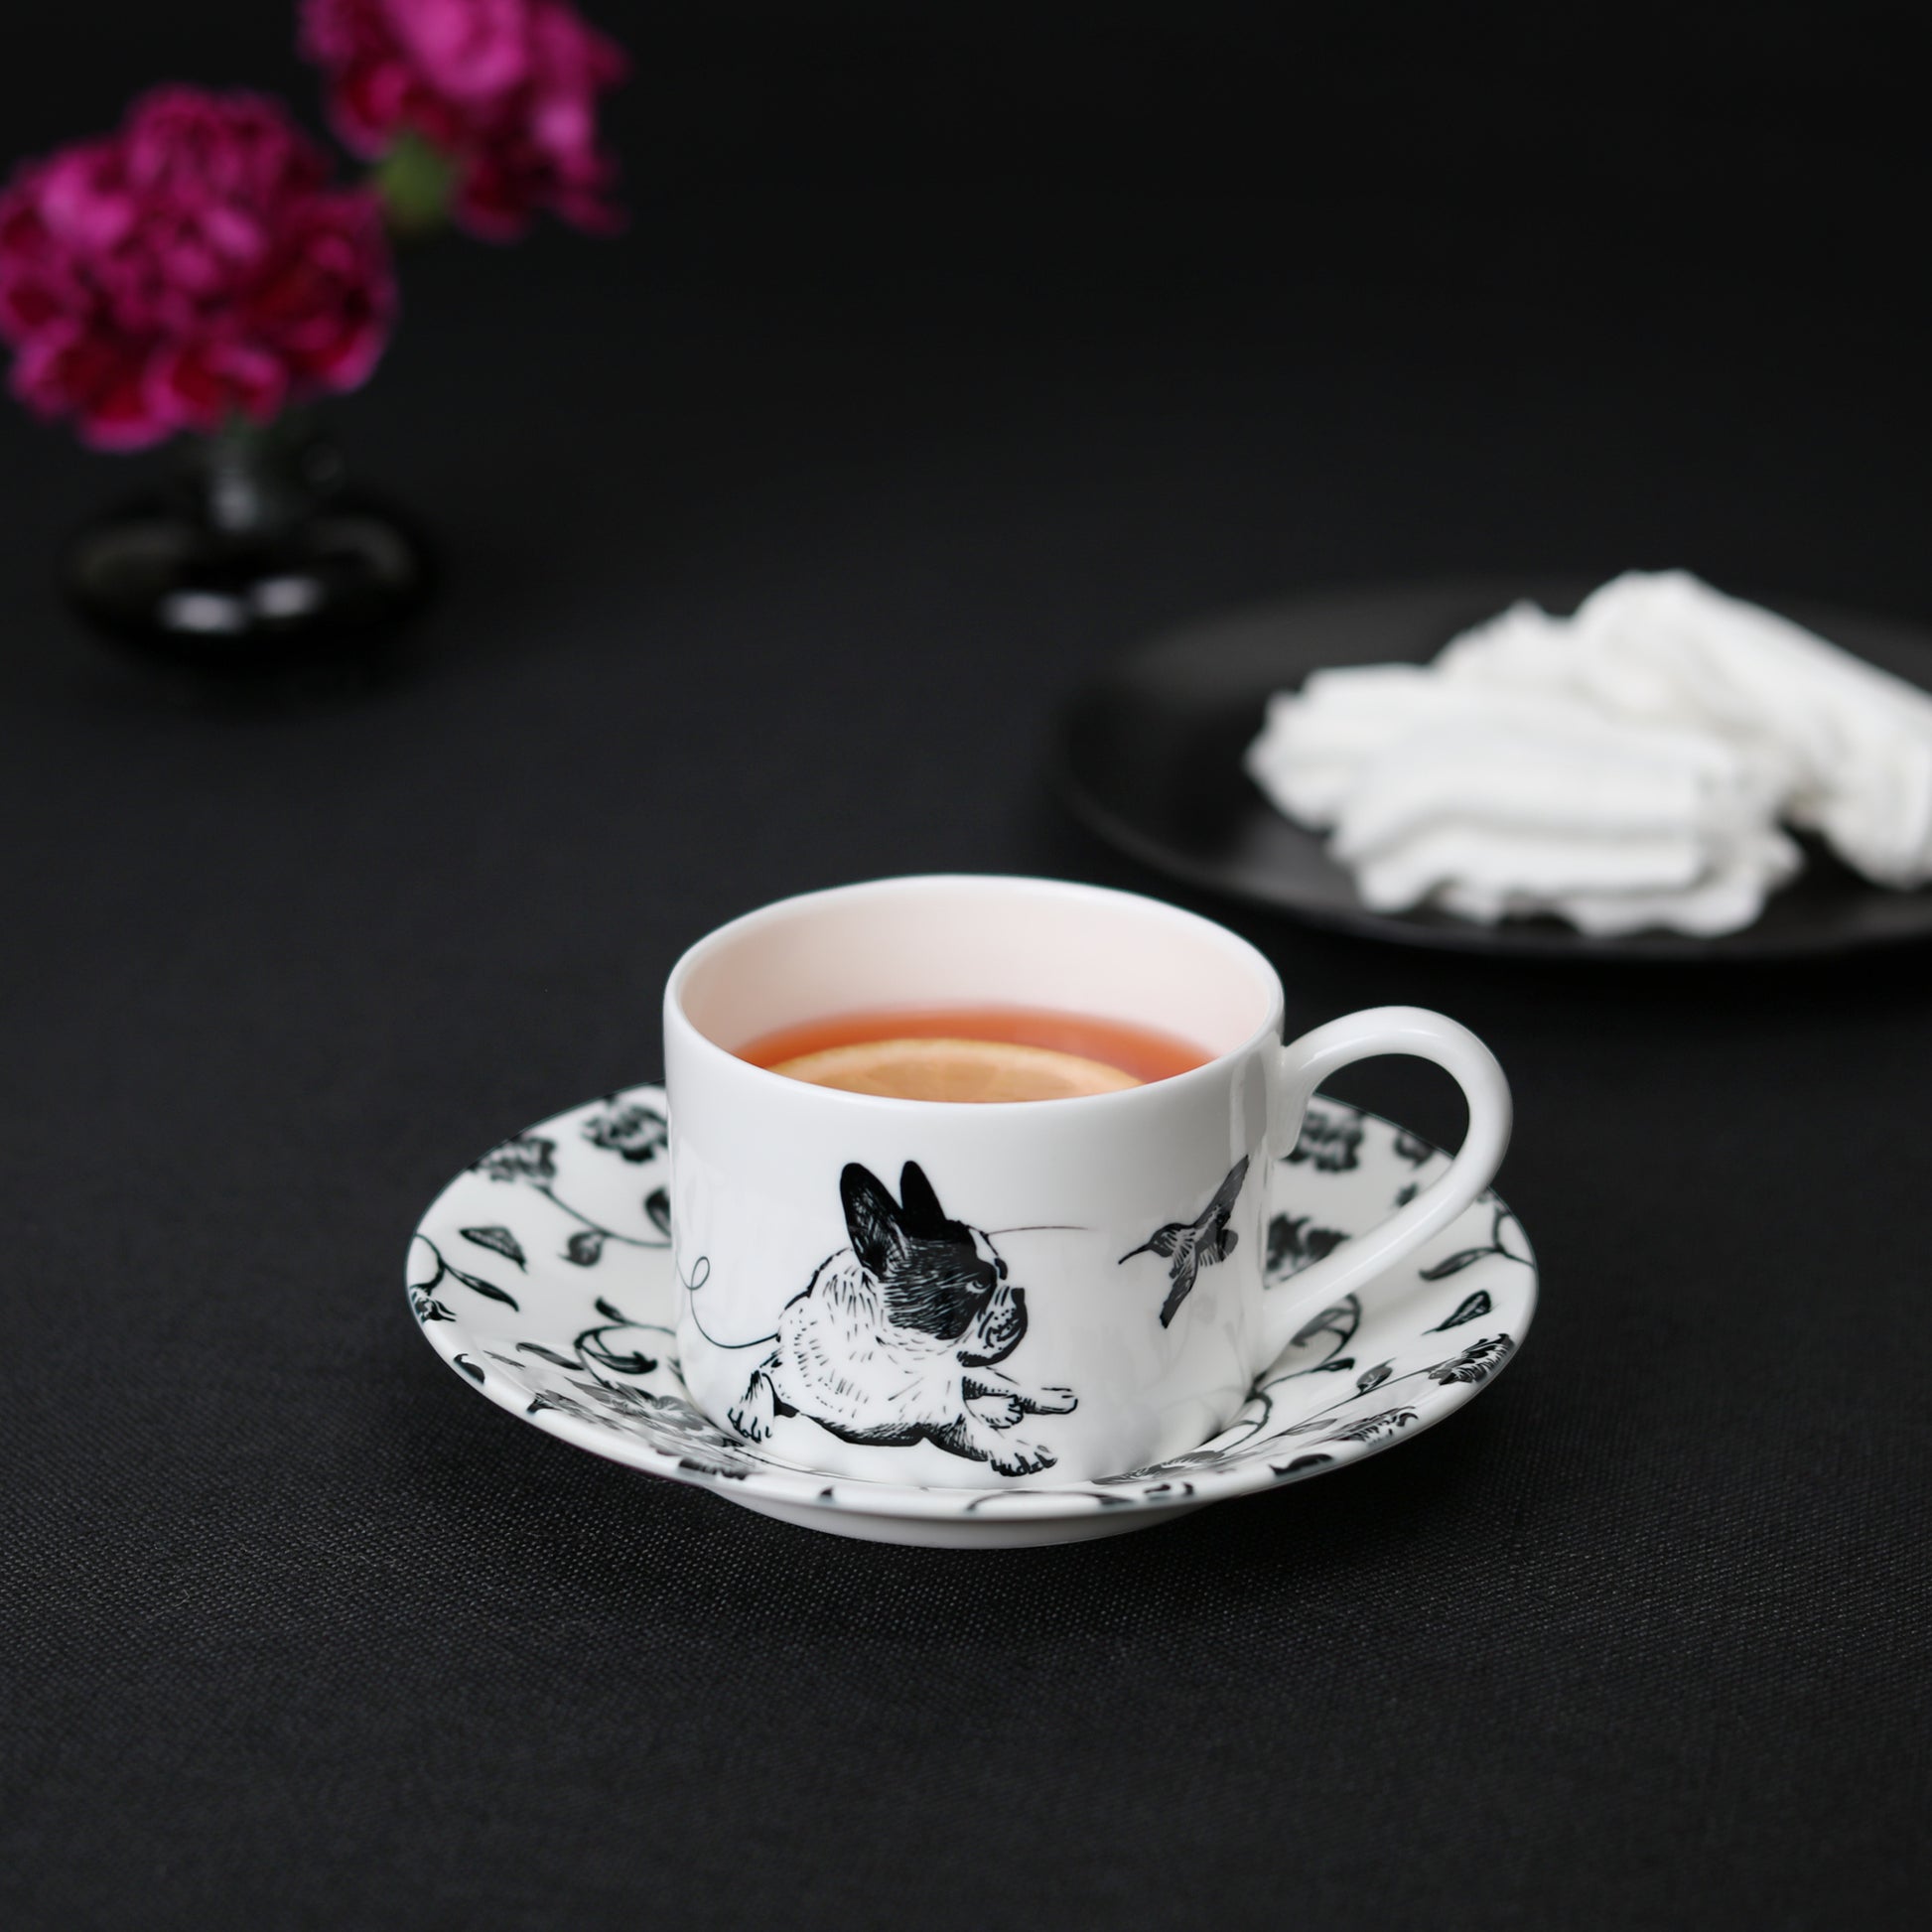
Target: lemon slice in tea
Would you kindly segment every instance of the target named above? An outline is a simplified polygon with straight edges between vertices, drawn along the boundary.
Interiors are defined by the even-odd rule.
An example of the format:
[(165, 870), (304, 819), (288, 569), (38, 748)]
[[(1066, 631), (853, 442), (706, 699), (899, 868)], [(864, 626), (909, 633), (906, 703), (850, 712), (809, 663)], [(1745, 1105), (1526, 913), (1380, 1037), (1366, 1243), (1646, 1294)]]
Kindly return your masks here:
[(985, 1039), (936, 1037), (892, 1037), (843, 1045), (776, 1062), (770, 1070), (805, 1082), (858, 1093), (918, 1100), (972, 1103), (1016, 1102), (1084, 1096), (1141, 1085), (1136, 1077), (1106, 1063), (1040, 1047)]

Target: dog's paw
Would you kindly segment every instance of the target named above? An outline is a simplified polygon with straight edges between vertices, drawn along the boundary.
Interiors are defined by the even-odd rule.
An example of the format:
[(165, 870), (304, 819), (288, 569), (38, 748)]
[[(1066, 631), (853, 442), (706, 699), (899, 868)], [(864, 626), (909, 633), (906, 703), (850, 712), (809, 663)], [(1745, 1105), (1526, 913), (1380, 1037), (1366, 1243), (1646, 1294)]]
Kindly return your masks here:
[(991, 1459), (991, 1467), (999, 1474), (1010, 1476), (1024, 1476), (1053, 1466), (1057, 1458), (1041, 1446), (1009, 1440)]
[(769, 1433), (769, 1423), (750, 1409), (733, 1408), (728, 1410), (728, 1420), (741, 1436), (753, 1443), (762, 1443)]
[(1077, 1406), (1077, 1398), (1071, 1389), (1057, 1386), (1047, 1386), (1034, 1392), (1027, 1398), (1026, 1407), (1034, 1413), (1055, 1415), (1071, 1413)]
[(992, 1429), (1005, 1431), (1021, 1423), (1029, 1408), (1018, 1394), (988, 1394), (973, 1398), (971, 1406), (976, 1417)]

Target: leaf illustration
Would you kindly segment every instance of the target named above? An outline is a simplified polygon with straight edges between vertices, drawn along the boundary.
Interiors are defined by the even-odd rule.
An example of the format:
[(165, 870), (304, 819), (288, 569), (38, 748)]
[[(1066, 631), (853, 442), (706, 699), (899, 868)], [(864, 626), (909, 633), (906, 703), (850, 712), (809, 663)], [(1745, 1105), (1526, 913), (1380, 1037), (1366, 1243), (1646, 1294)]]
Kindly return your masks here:
[(1358, 1165), (1357, 1151), (1363, 1138), (1362, 1115), (1357, 1111), (1310, 1103), (1296, 1147), (1285, 1159), (1295, 1164), (1311, 1162), (1317, 1170), (1330, 1173), (1353, 1171)]
[(1354, 1357), (1345, 1355), (1317, 1364), (1315, 1372), (1338, 1372), (1352, 1369), (1355, 1365)]
[[(647, 1393), (594, 1381), (572, 1378), (572, 1386), (603, 1407), (626, 1416), (646, 1418), (654, 1423), (661, 1420), (657, 1400)], [(719, 1438), (719, 1433), (706, 1424), (704, 1434), (707, 1439)]]
[(1309, 1320), (1294, 1336), (1290, 1346), (1304, 1347), (1317, 1334), (1327, 1332), (1336, 1336), (1336, 1347), (1346, 1347), (1360, 1322), (1361, 1312), (1359, 1301), (1352, 1294), (1338, 1304), (1325, 1309)]
[(511, 1230), (504, 1226), (493, 1225), (466, 1228), (460, 1230), (464, 1237), (474, 1243), (491, 1250), (508, 1259), (521, 1269), (526, 1269), (526, 1256)]
[(1273, 1216), (1268, 1225), (1265, 1267), (1271, 1273), (1285, 1265), (1293, 1253), (1297, 1241), (1299, 1228), (1308, 1217), (1292, 1218), (1283, 1213)]
[(668, 1238), (670, 1232), (670, 1204), (667, 1188), (660, 1186), (647, 1195), (643, 1202), (644, 1212), (660, 1232)]
[(1497, 1252), (1493, 1247), (1481, 1247), (1461, 1251), (1420, 1272), (1420, 1279), (1432, 1282), (1448, 1278), (1472, 1264)]
[(1445, 1320), (1425, 1332), (1441, 1332), (1474, 1319), (1491, 1311), (1493, 1304), (1488, 1292), (1479, 1290), (1466, 1297)]
[(1455, 1383), (1480, 1385), (1501, 1368), (1514, 1351), (1516, 1344), (1510, 1335), (1503, 1333), (1471, 1343), (1456, 1357), (1429, 1371), (1431, 1379), (1445, 1386)]
[[(1205, 1449), (1183, 1452), (1174, 1456), (1113, 1475), (1093, 1479), (1095, 1485), (1127, 1485), (1147, 1481), (1157, 1477), (1173, 1477), (1221, 1465), (1225, 1458), (1221, 1451)], [(1171, 1485), (1162, 1483), (1163, 1489)]]
[(581, 1229), (571, 1235), (566, 1245), (566, 1257), (574, 1264), (585, 1267), (595, 1265), (601, 1258), (605, 1238), (602, 1232), (589, 1229)]
[(467, 1273), (450, 1264), (448, 1270), (449, 1276), (483, 1297), (499, 1302), (517, 1311), (519, 1306), (515, 1299), (503, 1290), (481, 1278)]
[(1388, 1410), (1360, 1420), (1332, 1432), (1332, 1440), (1365, 1444), (1392, 1436), (1416, 1420), (1416, 1410), (1407, 1407)]
[[(658, 1365), (658, 1359), (638, 1351), (621, 1354), (612, 1351), (596, 1340), (587, 1338), (580, 1341), (580, 1349), (586, 1359), (617, 1374), (641, 1376), (651, 1374)], [(589, 1335), (594, 1336), (600, 1331), (592, 1330)]]
[(475, 1171), (485, 1174), (494, 1181), (508, 1182), (522, 1179), (537, 1183), (548, 1183), (557, 1177), (554, 1162), (555, 1142), (540, 1136), (527, 1134), (500, 1145), (477, 1163)]
[(1369, 1442), (1395, 1433), (1415, 1420), (1417, 1412), (1412, 1406), (1401, 1406), (1343, 1423), (1333, 1415), (1319, 1415), (1280, 1431), (1281, 1436), (1288, 1437), (1319, 1434), (1327, 1440), (1342, 1442)]
[(1310, 1217), (1278, 1214), (1269, 1223), (1265, 1272), (1269, 1285), (1300, 1272), (1327, 1255), (1349, 1238), (1343, 1230), (1309, 1226)]
[[(601, 1366), (617, 1374), (640, 1376), (649, 1374), (657, 1368), (658, 1358), (636, 1351), (621, 1353), (613, 1350), (604, 1338), (611, 1329), (594, 1327), (578, 1335), (575, 1344), (584, 1361)], [(597, 1311), (616, 1326), (633, 1325), (610, 1303), (600, 1297), (596, 1304)]]
[(1396, 1155), (1414, 1166), (1419, 1166), (1426, 1162), (1436, 1150), (1430, 1143), (1406, 1129), (1397, 1131), (1393, 1146)]
[(1419, 1191), (1418, 1185), (1412, 1181), (1400, 1188), (1394, 1198), (1394, 1205), (1398, 1207), (1403, 1206), (1416, 1197)]
[(679, 1456), (677, 1466), (682, 1469), (716, 1478), (742, 1481), (749, 1472), (748, 1468), (729, 1466), (717, 1461), (699, 1459), (688, 1456)]
[(1361, 1373), (1357, 1380), (1357, 1388), (1359, 1392), (1366, 1393), (1388, 1380), (1392, 1372), (1392, 1363), (1387, 1360)]
[(453, 1359), (456, 1365), (467, 1375), (481, 1386), (485, 1380), (484, 1371), (465, 1354), (458, 1353)]
[[(1517, 1218), (1499, 1205), (1496, 1217), (1494, 1238), (1497, 1251), (1503, 1256), (1524, 1266), (1533, 1266), (1528, 1253), (1518, 1254), (1504, 1237), (1512, 1228), (1519, 1236), (1523, 1235), (1522, 1224)], [(1522, 1245), (1527, 1246), (1526, 1238)]]
[(1271, 1472), (1279, 1477), (1303, 1472), (1330, 1464), (1334, 1458), (1325, 1452), (1315, 1452), (1297, 1456), (1284, 1465), (1274, 1465)]
[(524, 1341), (516, 1344), (519, 1350), (559, 1367), (567, 1369), (580, 1369), (581, 1363), (540, 1344)]

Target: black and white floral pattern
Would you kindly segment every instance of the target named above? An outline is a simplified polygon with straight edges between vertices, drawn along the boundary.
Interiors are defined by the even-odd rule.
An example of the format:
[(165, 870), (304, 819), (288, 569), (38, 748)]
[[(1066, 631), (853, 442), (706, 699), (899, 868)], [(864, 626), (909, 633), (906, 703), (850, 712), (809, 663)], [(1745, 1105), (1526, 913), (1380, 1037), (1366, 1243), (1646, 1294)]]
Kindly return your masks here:
[(1309, 1214), (1293, 1215), (1284, 1212), (1274, 1214), (1269, 1221), (1265, 1276), (1270, 1286), (1290, 1278), (1324, 1257), (1342, 1244), (1348, 1236), (1339, 1229), (1312, 1226)]
[[(411, 1244), (406, 1282), (411, 1309), (429, 1341), (470, 1385), (542, 1430), (635, 1466), (753, 1503), (963, 1523), (1063, 1521), (1081, 1512), (1160, 1511), (1324, 1474), (1421, 1433), (1491, 1382), (1517, 1349), (1535, 1307), (1538, 1270), (1518, 1219), (1490, 1192), (1411, 1261), (1329, 1307), (1312, 1309), (1226, 1431), (1195, 1450), (1098, 1482), (942, 1487), (836, 1478), (781, 1462), (710, 1421), (691, 1402), (677, 1362), (663, 1093), (653, 1087), (609, 1096), (502, 1144), (454, 1181), (428, 1212)], [(1271, 1292), (1293, 1295), (1293, 1278), (1432, 1178), (1446, 1158), (1411, 1133), (1358, 1110), (1317, 1098), (1294, 1153), (1269, 1170), (1267, 1281)]]
[[(595, 1268), (611, 1243), (637, 1248), (663, 1248), (669, 1245), (667, 1196), (661, 1185), (644, 1196), (642, 1203), (650, 1227), (644, 1232), (625, 1232), (591, 1215), (559, 1194), (559, 1136), (529, 1132), (496, 1146), (471, 1170), (493, 1183), (520, 1183), (547, 1202), (564, 1221), (558, 1255), (577, 1268)], [(612, 1096), (580, 1123), (583, 1141), (621, 1155), (627, 1162), (649, 1162), (666, 1153), (663, 1109)], [(501, 1223), (461, 1230), (465, 1238), (494, 1249), (527, 1270), (527, 1256), (515, 1232)], [(617, 1218), (631, 1219), (628, 1202), (623, 1215)]]
[(1358, 1151), (1362, 1143), (1367, 1116), (1355, 1109), (1316, 1097), (1309, 1104), (1296, 1148), (1287, 1158), (1293, 1164), (1311, 1163), (1320, 1172), (1339, 1173), (1353, 1170), (1358, 1164)]
[(583, 1137), (595, 1146), (617, 1154), (635, 1165), (648, 1161), (664, 1151), (667, 1143), (667, 1125), (663, 1110), (613, 1094), (600, 1110), (591, 1114), (583, 1125)]

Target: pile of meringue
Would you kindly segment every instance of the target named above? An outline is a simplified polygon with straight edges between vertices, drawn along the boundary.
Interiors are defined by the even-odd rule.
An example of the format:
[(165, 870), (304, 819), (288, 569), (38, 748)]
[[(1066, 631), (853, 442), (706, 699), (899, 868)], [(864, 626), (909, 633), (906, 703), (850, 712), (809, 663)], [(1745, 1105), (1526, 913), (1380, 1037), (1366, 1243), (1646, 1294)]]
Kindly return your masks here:
[(1932, 696), (1763, 609), (1720, 594), (1687, 572), (1629, 573), (1601, 586), (1568, 619), (1523, 602), (1453, 639), (1429, 665), (1389, 664), (1316, 671), (1300, 691), (1275, 694), (1245, 764), (1268, 798), (1290, 818), (1329, 833), (1328, 846), (1370, 908), (1395, 912), (1431, 903), (1476, 921), (1551, 913), (1595, 936), (1661, 927), (1707, 936), (1746, 927), (1804, 861), (1786, 826), (1814, 832), (1848, 865), (1877, 885), (1910, 890), (1932, 880)]

